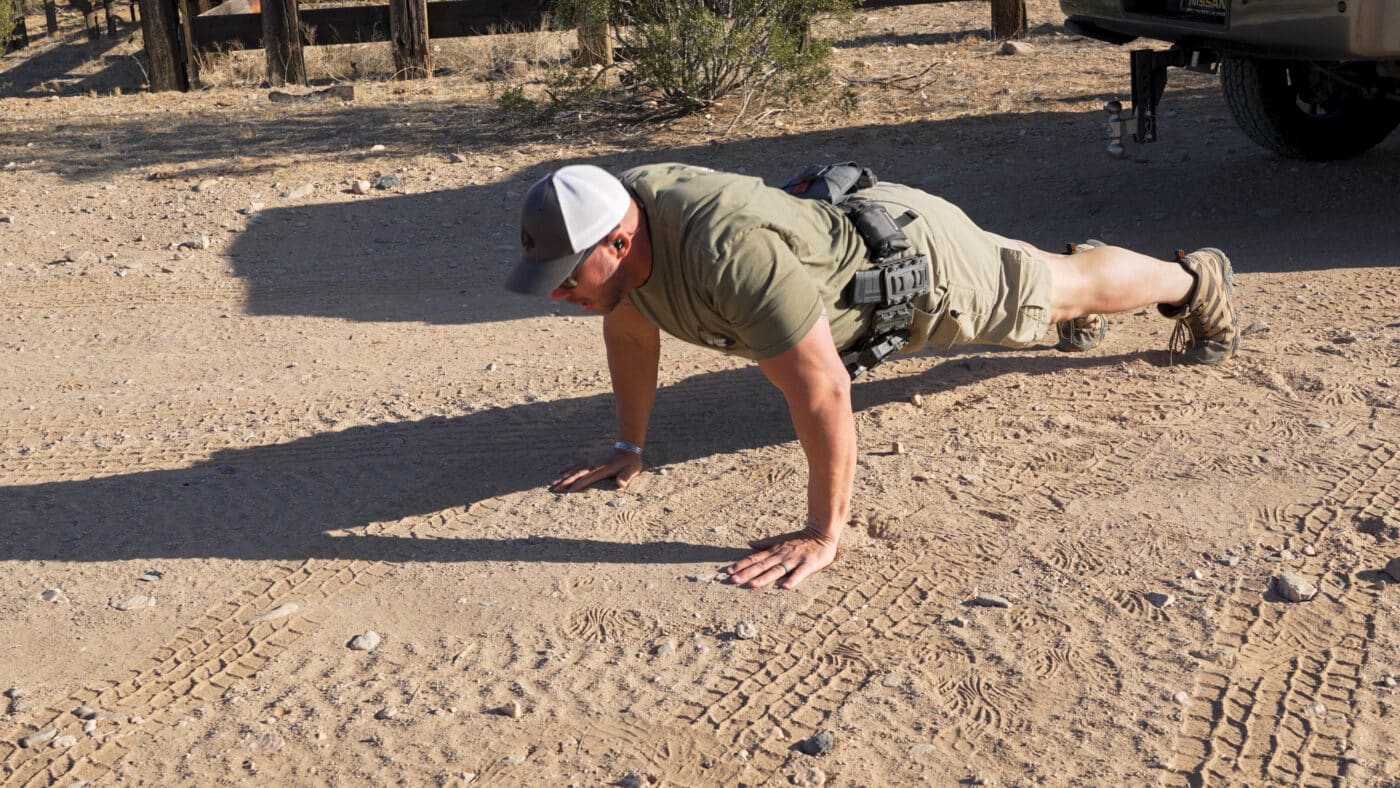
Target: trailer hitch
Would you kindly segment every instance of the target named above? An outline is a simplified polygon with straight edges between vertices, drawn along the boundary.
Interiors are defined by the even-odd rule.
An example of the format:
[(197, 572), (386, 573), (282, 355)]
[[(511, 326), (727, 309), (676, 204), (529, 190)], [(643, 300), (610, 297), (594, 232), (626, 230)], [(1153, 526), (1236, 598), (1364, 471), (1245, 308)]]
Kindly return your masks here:
[(1104, 106), (1108, 114), (1109, 154), (1120, 159), (1126, 156), (1123, 138), (1130, 135), (1132, 140), (1140, 144), (1155, 142), (1157, 138), (1157, 110), (1168, 80), (1168, 68), (1184, 68), (1211, 73), (1215, 72), (1216, 62), (1214, 54), (1176, 45), (1168, 50), (1137, 49), (1131, 52), (1131, 69), (1132, 109), (1125, 111), (1120, 100), (1112, 100)]

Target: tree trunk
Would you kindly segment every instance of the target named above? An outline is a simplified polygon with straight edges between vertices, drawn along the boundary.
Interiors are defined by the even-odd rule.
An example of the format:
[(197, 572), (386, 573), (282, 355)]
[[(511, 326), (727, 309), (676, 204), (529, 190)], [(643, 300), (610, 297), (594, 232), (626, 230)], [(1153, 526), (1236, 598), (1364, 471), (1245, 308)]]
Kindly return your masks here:
[(295, 84), (303, 85), (307, 83), (306, 67), (301, 42), (300, 22), (297, 0), (261, 0), (261, 14), (268, 80), (272, 86)]
[(1026, 37), (1027, 31), (1027, 17), (1025, 0), (991, 0), (992, 30), (992, 37), (997, 40), (1001, 40)]
[(395, 74), (396, 79), (419, 79), (427, 77), (431, 74), (427, 9), (427, 0), (389, 0), (390, 30), (394, 48)]
[(614, 62), (613, 43), (607, 19), (582, 18), (578, 20), (577, 33), (578, 50), (575, 63), (582, 66), (609, 65)]
[(179, 28), (177, 8), (173, 0), (141, 0), (141, 20), (145, 50), (148, 62), (150, 85), (152, 91), (188, 90), (189, 86), (177, 57)]

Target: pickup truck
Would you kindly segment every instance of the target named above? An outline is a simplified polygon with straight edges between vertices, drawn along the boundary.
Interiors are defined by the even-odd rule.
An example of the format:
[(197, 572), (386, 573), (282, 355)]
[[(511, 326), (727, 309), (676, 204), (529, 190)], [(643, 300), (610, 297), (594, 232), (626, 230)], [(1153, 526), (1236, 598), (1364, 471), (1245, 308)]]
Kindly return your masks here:
[(1145, 144), (1157, 139), (1157, 107), (1163, 95), (1169, 67), (1218, 72), (1226, 103), (1239, 126), (1254, 142), (1285, 157), (1313, 160), (1343, 159), (1357, 156), (1381, 142), (1400, 122), (1400, 0), (1060, 0), (1067, 30), (1121, 46), (1142, 37), (1171, 43), (1170, 49), (1135, 49), (1131, 58), (1132, 109), (1125, 111), (1119, 102), (1109, 102), (1110, 153), (1124, 156), (1123, 137)]

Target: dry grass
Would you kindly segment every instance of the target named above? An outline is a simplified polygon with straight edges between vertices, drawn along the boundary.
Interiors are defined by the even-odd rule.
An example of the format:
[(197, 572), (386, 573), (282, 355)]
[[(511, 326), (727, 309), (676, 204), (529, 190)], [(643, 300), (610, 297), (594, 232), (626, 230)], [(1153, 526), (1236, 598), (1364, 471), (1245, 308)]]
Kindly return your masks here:
[[(541, 69), (558, 65), (571, 57), (575, 41), (572, 31), (508, 31), (493, 35), (458, 38), (433, 39), (430, 44), (431, 61), (435, 76), (454, 75), (482, 81), (507, 79), (520, 80), (537, 77)], [(396, 78), (393, 52), (385, 31), (384, 40), (363, 43), (309, 46), (303, 49), (310, 82), (388, 81)], [(201, 69), (201, 82), (204, 87), (251, 87), (265, 83), (265, 59), (261, 49), (210, 53), (205, 56)], [(314, 43), (315, 31), (309, 29), (307, 37)]]

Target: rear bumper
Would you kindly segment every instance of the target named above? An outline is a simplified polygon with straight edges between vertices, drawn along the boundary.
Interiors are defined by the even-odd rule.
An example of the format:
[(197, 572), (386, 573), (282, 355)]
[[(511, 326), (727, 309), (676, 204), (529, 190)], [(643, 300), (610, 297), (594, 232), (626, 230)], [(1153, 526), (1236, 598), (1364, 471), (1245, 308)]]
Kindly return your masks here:
[(1321, 60), (1377, 60), (1400, 59), (1400, 4), (1384, 0), (1257, 0), (1247, 3), (1241, 0), (1061, 0), (1061, 6), (1071, 24), (1086, 35), (1119, 43), (1126, 37), (1141, 37), (1190, 45), (1199, 48), (1270, 58)]

